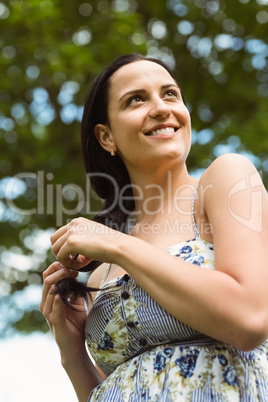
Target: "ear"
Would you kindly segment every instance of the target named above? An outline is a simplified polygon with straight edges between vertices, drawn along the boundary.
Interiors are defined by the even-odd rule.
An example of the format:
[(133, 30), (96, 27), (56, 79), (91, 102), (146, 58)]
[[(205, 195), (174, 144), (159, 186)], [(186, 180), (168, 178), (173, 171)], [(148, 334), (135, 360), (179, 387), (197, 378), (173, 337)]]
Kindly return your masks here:
[(98, 141), (104, 150), (105, 149), (107, 152), (111, 153), (112, 149), (116, 153), (117, 147), (113, 139), (111, 131), (108, 125), (101, 124), (97, 124), (94, 128), (94, 133)]

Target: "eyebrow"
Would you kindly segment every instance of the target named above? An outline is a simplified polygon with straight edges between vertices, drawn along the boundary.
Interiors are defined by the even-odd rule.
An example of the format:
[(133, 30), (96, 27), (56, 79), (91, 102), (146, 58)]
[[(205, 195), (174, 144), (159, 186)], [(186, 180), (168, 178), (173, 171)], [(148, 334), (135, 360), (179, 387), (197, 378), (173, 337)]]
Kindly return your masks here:
[[(120, 97), (119, 102), (124, 98), (130, 95), (141, 93), (145, 93), (148, 92), (144, 89), (134, 89), (136, 90), (131, 90), (127, 92)], [(172, 86), (177, 88), (179, 91), (180, 89), (176, 83), (169, 83), (171, 84), (166, 84), (161, 86), (161, 90), (172, 87)]]

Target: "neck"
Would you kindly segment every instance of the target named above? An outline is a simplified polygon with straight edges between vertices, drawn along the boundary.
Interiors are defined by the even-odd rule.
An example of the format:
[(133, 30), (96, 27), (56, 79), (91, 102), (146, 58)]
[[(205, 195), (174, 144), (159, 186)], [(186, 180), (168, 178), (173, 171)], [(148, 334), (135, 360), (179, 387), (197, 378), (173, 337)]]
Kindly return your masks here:
[(173, 209), (174, 200), (184, 194), (187, 194), (190, 187), (191, 191), (195, 185), (196, 187), (197, 180), (190, 177), (185, 164), (178, 166), (165, 171), (161, 170), (152, 172), (149, 174), (142, 172), (131, 177), (130, 178), (132, 185), (135, 204), (135, 208), (136, 222), (138, 223), (142, 221), (150, 221), (157, 215), (167, 213)]

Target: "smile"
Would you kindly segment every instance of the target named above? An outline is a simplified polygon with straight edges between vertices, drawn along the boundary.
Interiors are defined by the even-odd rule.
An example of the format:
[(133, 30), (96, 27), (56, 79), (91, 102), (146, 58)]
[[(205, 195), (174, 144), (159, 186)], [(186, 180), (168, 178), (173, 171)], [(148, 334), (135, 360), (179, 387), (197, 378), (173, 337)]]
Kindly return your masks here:
[(145, 135), (149, 136), (166, 135), (170, 135), (168, 134), (173, 133), (178, 130), (176, 129), (178, 128), (172, 127), (166, 127), (164, 128), (159, 129), (146, 133)]

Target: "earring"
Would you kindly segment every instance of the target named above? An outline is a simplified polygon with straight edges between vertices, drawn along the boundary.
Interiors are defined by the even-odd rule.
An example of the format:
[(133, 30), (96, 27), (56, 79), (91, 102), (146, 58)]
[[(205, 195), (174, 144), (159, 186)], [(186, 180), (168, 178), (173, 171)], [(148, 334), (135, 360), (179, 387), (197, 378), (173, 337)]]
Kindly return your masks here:
[(110, 154), (112, 155), (110, 156), (115, 156), (115, 154), (113, 150), (111, 150)]

